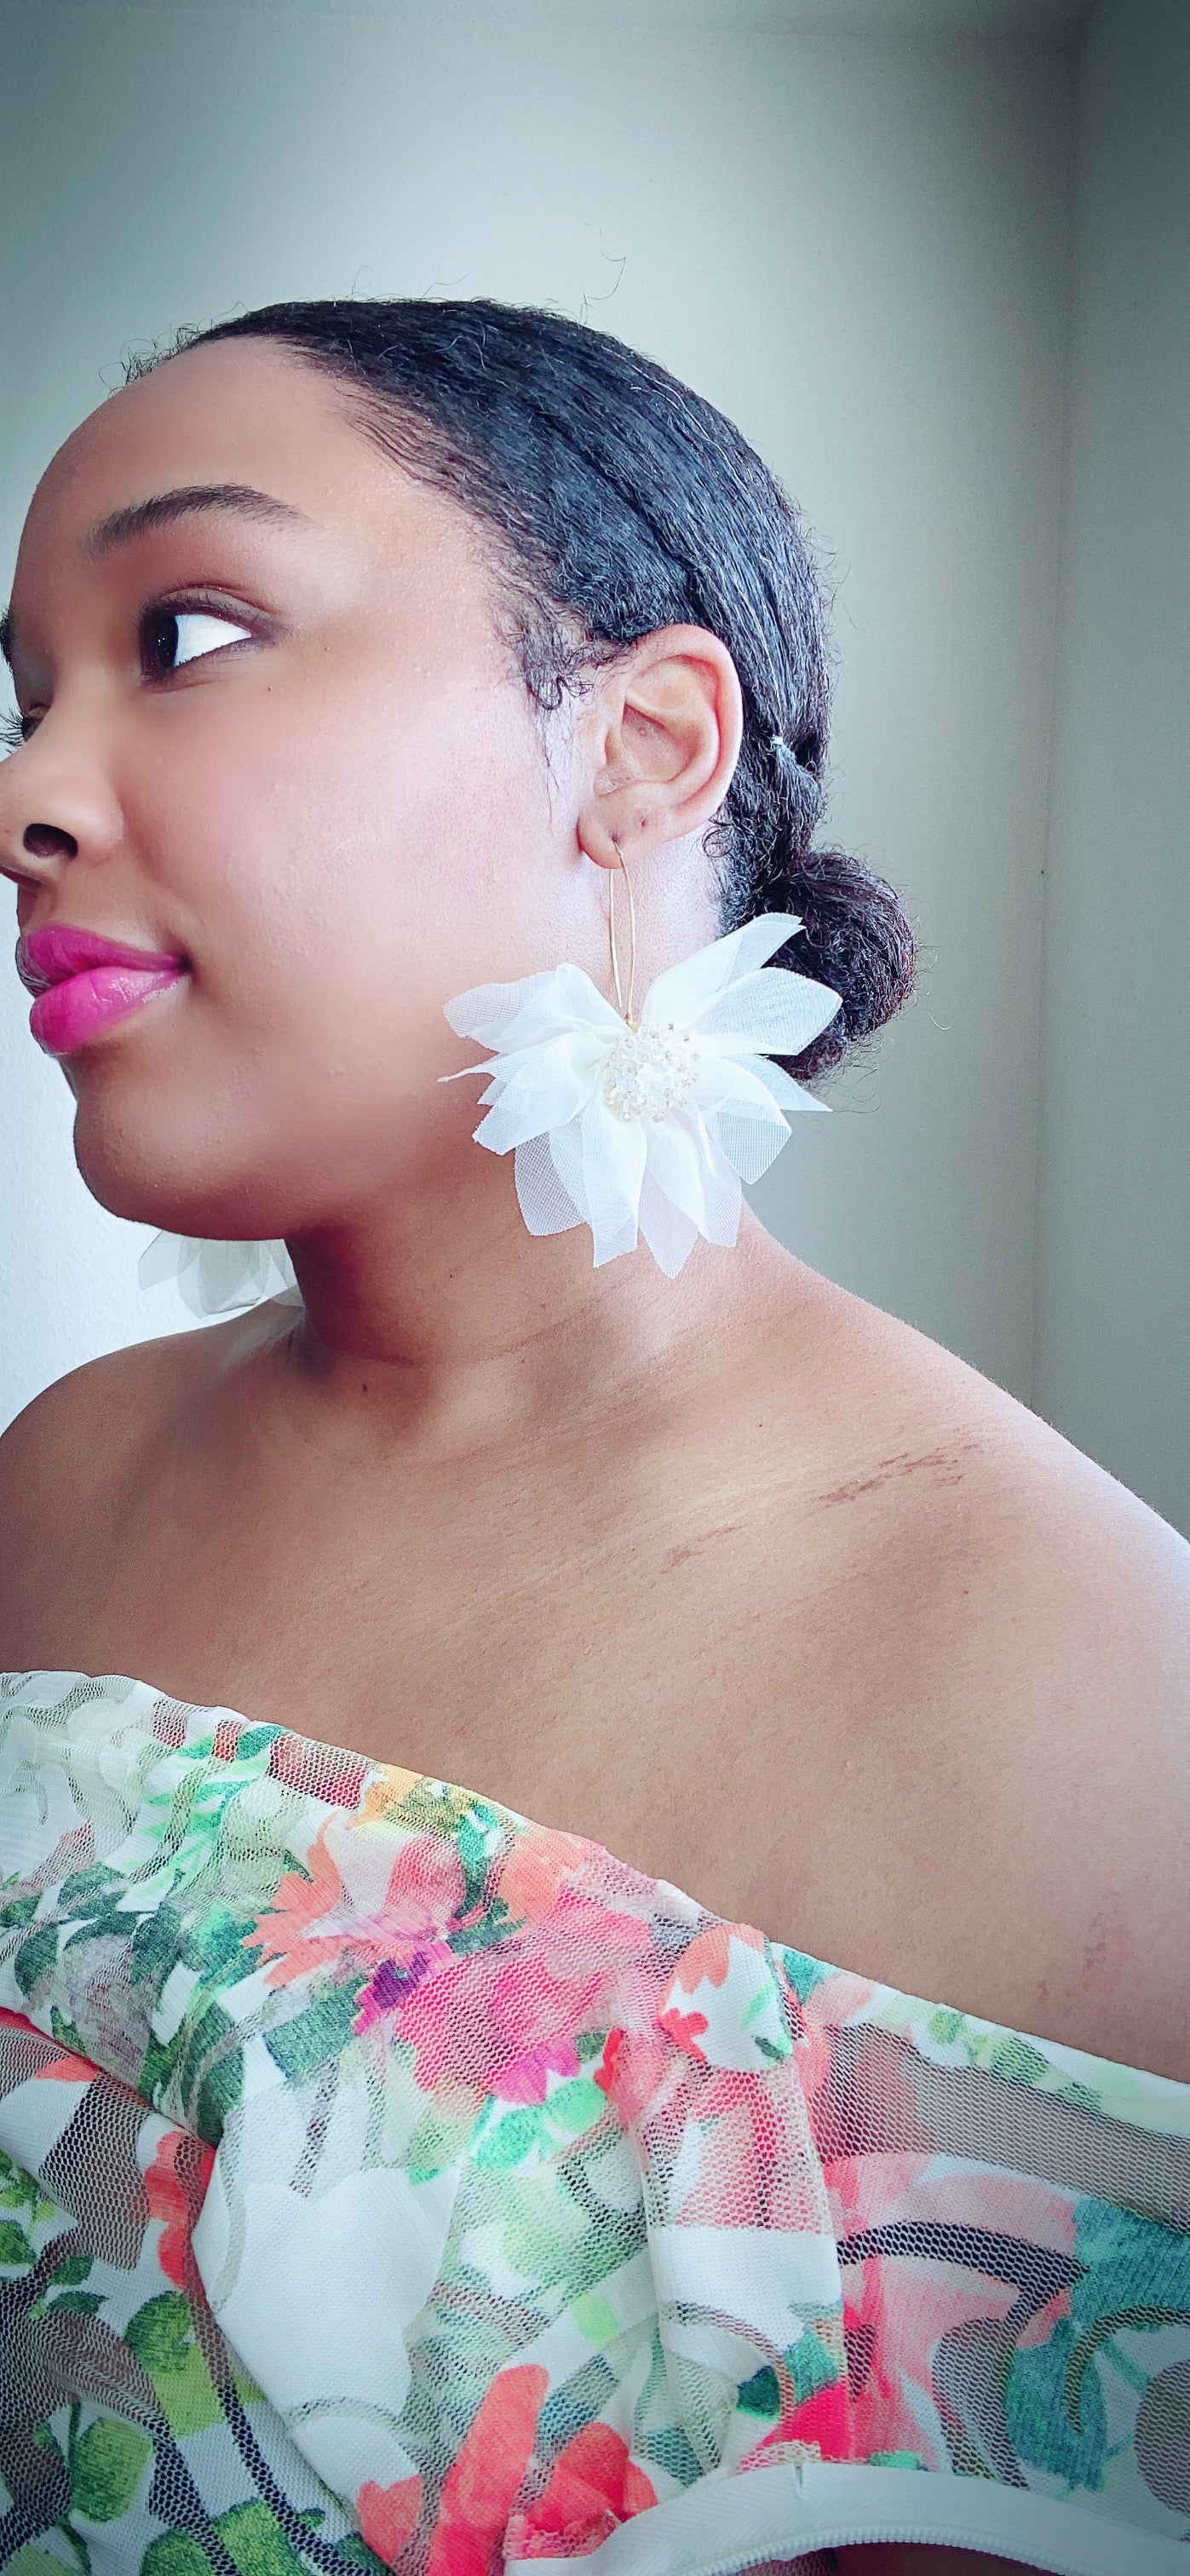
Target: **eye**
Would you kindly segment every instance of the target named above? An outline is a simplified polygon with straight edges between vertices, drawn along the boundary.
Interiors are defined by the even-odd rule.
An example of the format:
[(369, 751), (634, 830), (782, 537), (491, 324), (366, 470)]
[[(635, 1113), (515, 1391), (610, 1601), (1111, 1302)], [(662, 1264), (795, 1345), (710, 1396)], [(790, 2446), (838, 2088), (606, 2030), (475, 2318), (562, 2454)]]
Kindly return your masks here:
[(251, 640), (251, 630), (231, 619), (206, 610), (172, 608), (160, 603), (147, 612), (141, 627), (141, 652), (146, 669), (154, 676), (163, 676), (236, 640)]
[(6, 755), (18, 749), (30, 738), (30, 729), (35, 725), (36, 719), (32, 717), (25, 717), (15, 710), (9, 710), (0, 715), (0, 746)]

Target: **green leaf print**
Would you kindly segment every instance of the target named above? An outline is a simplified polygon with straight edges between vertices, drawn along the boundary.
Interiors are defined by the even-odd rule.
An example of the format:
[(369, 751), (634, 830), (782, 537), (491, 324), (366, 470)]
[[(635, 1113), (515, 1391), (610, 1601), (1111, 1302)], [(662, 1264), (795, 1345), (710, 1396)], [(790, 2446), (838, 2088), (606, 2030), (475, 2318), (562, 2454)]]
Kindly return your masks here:
[(254, 2500), (233, 2508), (216, 2518), (215, 2526), (241, 2576), (305, 2576), (303, 2564), (264, 2501)]
[(166, 2532), (160, 2535), (149, 2544), (140, 2561), (138, 2576), (211, 2576), (210, 2559), (197, 2542), (187, 2534)]
[(73, 1919), (81, 1919), (99, 1911), (108, 1911), (126, 1893), (126, 1883), (121, 1874), (105, 1863), (96, 1863), (70, 1875), (62, 1881), (58, 1900), (61, 1910)]
[(819, 1984), (834, 1972), (826, 1965), (786, 1945), (774, 1945), (774, 1955), (783, 1964), (790, 1983), (800, 2002), (805, 2003)]
[(818, 2333), (809, 2326), (784, 2355), (793, 2383), (795, 2401), (800, 2404), (826, 2387), (833, 2385), (842, 2375), (841, 2367), (827, 2351)]
[(1100, 2097), (1094, 2090), (1076, 2081), (1063, 2082), (1057, 2089), (1058, 2098), (1093, 2112), (1100, 2108)]
[(103, 2294), (77, 2290), (69, 2290), (42, 2304), (42, 2312), (52, 2315), (65, 2311), (81, 2314), (94, 2314), (104, 2306)]
[(185, 2368), (193, 2340), (189, 2305), (182, 2293), (171, 2291), (150, 2299), (133, 2314), (124, 2330), (124, 2338), (151, 2376), (159, 2372), (179, 2372)]
[(13, 1967), (17, 1983), (23, 1995), (28, 1999), (41, 1979), (57, 1962), (59, 1949), (59, 1925), (49, 1924), (41, 1927), (21, 1944), (14, 1954)]
[(574, 2140), (605, 2117), (608, 2108), (606, 2096), (593, 2080), (580, 2076), (565, 2080), (551, 2091), (542, 2107), (549, 2128), (561, 2137)]
[(152, 2457), (153, 2442), (134, 2426), (112, 2418), (97, 2420), (85, 2428), (73, 2445), (70, 2460), (72, 2506), (88, 2520), (106, 2522), (117, 2520), (131, 2505), (147, 2461)]
[(35, 1915), (41, 1899), (41, 1891), (12, 1898), (0, 1908), (0, 1928), (18, 1928), (27, 1925)]
[[(476, 1920), (449, 1934), (448, 1945), (454, 1956), (469, 1956), (501, 1942), (515, 1929), (503, 1897), (495, 1897), (478, 1915)], [(479, 1906), (482, 1902), (486, 1868), (477, 1881), (468, 1882), (462, 1909), (467, 1910), (469, 1904)]]
[(219, 2003), (210, 2003), (201, 2013), (187, 2040), (178, 2078), (182, 2099), (187, 2100), (197, 2080), (198, 2092), (192, 2115), (199, 2133), (208, 2144), (219, 2146), (226, 2113), (241, 2094), (243, 2078), (243, 2051), (236, 2024)]
[(76, 2286), (86, 2280), (92, 2269), (94, 2258), (82, 2252), (65, 2258), (56, 2266), (52, 2277), (55, 2284)]
[(506, 2108), (493, 2096), (479, 2123), (472, 2152), (473, 2161), (480, 2169), (508, 2170), (534, 2153), (554, 2157), (601, 2122), (607, 2114), (607, 2101), (600, 2088), (587, 2076), (567, 2078), (549, 2091), (543, 2103)]
[[(188, 1930), (178, 1946), (178, 1955), (184, 1965), (193, 1969), (206, 1981), (234, 1982), (259, 1964), (242, 1949), (244, 1928), (227, 1907), (211, 1906)], [(236, 1978), (229, 1979), (220, 1973), (233, 1965)]]
[[(454, 1835), (455, 1846), (464, 1874), (464, 1891), (461, 1911), (465, 1914), (482, 1903), (493, 1855), (492, 1817), (482, 1808), (470, 1803), (458, 1823)], [(507, 1909), (501, 1899), (485, 1910), (484, 1920), (492, 1920), (498, 1916), (503, 1923), (507, 1921)]]
[(408, 2148), (408, 2170), (412, 2182), (427, 2180), (441, 2172), (466, 2150), (476, 2123), (476, 2110), (471, 2102), (464, 2100), (444, 2110), (436, 2100), (429, 2103), (419, 2119)]
[(1020, 2349), (1013, 2354), (1005, 2394), (1005, 2416), (1010, 2443), (1021, 2461), (1092, 2491), (1102, 2486), (1107, 2440), (1106, 2412), (1097, 2370), (1088, 2371), (1082, 2380), (1078, 2424), (1073, 2423), (1066, 2404), (1066, 2377), (1076, 2345), (1077, 2330), (1070, 2318), (1061, 2318), (1044, 2344)]
[(950, 2008), (940, 2007), (931, 2014), (926, 2025), (929, 2036), (940, 2045), (949, 2045), (959, 2037), (963, 2027), (964, 2017), (959, 2011)]
[(238, 2047), (215, 2061), (204, 2076), (198, 2092), (194, 2110), (194, 2122), (200, 2136), (208, 2143), (216, 2146), (220, 2143), (227, 2118), (243, 2092), (243, 2050)]
[(187, 1767), (180, 1778), (175, 1773), (163, 1788), (145, 1787), (141, 1819), (157, 1848), (159, 1867), (154, 1877), (141, 1879), (142, 1896), (158, 1887), (175, 1899), (207, 1878), (214, 1885), (226, 1812), (248, 1782), (263, 1776), (268, 1766), (268, 1749), (246, 1759), (239, 1751), (230, 1761), (214, 1759), (214, 1735), (206, 1735), (177, 1748), (174, 1762)]
[(246, 1728), (240, 1734), (236, 1747), (236, 1761), (251, 1761), (265, 1754), (280, 1731), (278, 1726), (263, 1724)]
[(83, 2059), (87, 2059), (87, 2048), (76, 2026), (64, 2016), (56, 2005), (51, 2004), (51, 2034), (60, 2046)]
[(419, 1778), (386, 1813), (391, 1820), (416, 1831), (431, 1830), (446, 1839), (453, 1839), (474, 1803), (467, 1792), (436, 1783), (427, 1778)]
[(169, 2042), (164, 2044), (151, 2035), (139, 2071), (137, 2090), (157, 2108), (161, 2107), (173, 2072), (185, 2042), (185, 2021)]
[(300, 2083), (316, 2073), (330, 2058), (337, 2055), (351, 2037), (364, 1980), (354, 1979), (350, 1984), (329, 1990), (300, 2013), (264, 2034), (266, 2047), (287, 2080)]
[(960, 2046), (968, 2062), (1011, 2081), (1032, 2084), (1042, 2082), (1051, 2074), (1049, 2061), (1033, 2044), (1018, 2033), (980, 2024), (978, 2020), (950, 2007), (938, 2007), (929, 2013), (925, 2026), (928, 2037), (941, 2046)]
[(157, 1989), (164, 1983), (177, 1959), (184, 1931), (183, 1920), (177, 1909), (163, 1900), (157, 1907), (137, 1920), (130, 1946), (133, 1976), (149, 1978)]
[(780, 2394), (775, 2370), (770, 2366), (765, 2366), (739, 2387), (737, 2403), (742, 2412), (766, 2418), (775, 2418), (780, 2412)]
[(35, 2178), (27, 2173), (0, 2150), (0, 2206), (27, 2210), (35, 2222), (41, 2202), (40, 2188)]
[(195, 2338), (188, 2303), (180, 2293), (173, 2291), (156, 2295), (135, 2312), (124, 2329), (124, 2337), (151, 2378), (175, 2437), (182, 2439), (220, 2420), (221, 2409), (207, 2363)]
[(545, 2143), (547, 2133), (542, 2110), (536, 2106), (524, 2106), (495, 2119), (483, 2129), (473, 2149), (473, 2161), (481, 2168), (503, 2170), (517, 2165), (534, 2150)]
[(505, 2170), (493, 2184), (489, 2216), (499, 2228), (503, 2254), (512, 2268), (535, 2280), (540, 2291), (564, 2282), (570, 2299), (580, 2298), (618, 2267), (624, 2252), (615, 2239), (592, 2230), (587, 2210), (576, 2200), (556, 2190), (554, 2173), (535, 2166), (516, 2176)]
[(1090, 2196), (1079, 2198), (1075, 2213), (1075, 2252), (1085, 2269), (1070, 2291), (1073, 2316), (1084, 2329), (1117, 2312), (1144, 2308), (1190, 2312), (1190, 2238), (1180, 2237), (1165, 2225)]
[(993, 2072), (1017, 2081), (1032, 2083), (1044, 2078), (1048, 2071), (1048, 2060), (1018, 2033), (1008, 2033), (999, 2037), (982, 2057), (981, 2062)]
[(34, 2247), (25, 2232), (14, 2220), (0, 2221), (0, 2265), (11, 2266), (32, 2266), (36, 2259)]
[(702, 2465), (685, 2432), (677, 2425), (641, 2435), (636, 2446), (645, 2460), (657, 2466), (684, 2487), (694, 2485), (703, 2475)]

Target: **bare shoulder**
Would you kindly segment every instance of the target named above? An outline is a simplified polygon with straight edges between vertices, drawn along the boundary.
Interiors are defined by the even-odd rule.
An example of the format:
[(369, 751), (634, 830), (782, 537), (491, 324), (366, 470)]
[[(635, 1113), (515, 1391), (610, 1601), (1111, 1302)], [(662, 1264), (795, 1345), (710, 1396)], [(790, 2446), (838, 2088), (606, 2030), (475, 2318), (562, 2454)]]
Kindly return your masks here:
[(122, 1348), (80, 1365), (40, 1392), (4, 1430), (0, 1443), (0, 1669), (23, 1669), (27, 1640), (44, 1634), (44, 1604), (69, 1593), (82, 1560), (100, 1547), (127, 1482), (163, 1424), (208, 1383), (229, 1338), (242, 1328), (238, 1318), (228, 1325), (201, 1327)]
[(1045, 1425), (1023, 1431), (1009, 1418), (976, 1473), (988, 1556), (975, 1585), (968, 1670), (978, 1727), (971, 1754), (1002, 1766), (996, 1812), (1012, 1884), (1028, 1892), (1028, 1919), (1045, 1941), (1054, 1967), (1045, 2007), (1053, 2035), (1113, 2058), (1190, 2081), (1188, 1824), (1190, 1820), (1190, 1546), (1143, 1502)]
[[(1186, 1966), (1188, 1903), (1186, 1853), (1190, 1802), (1190, 1545), (1162, 1518), (1026, 1407), (924, 1338), (882, 1317), (872, 1344), (895, 1395), (886, 1443), (861, 1477), (881, 1532), (880, 1583), (886, 1629), (899, 1663), (894, 1710), (919, 1731), (918, 1780), (926, 1780), (946, 1862), (933, 1870), (938, 1909), (924, 1936), (933, 1952), (946, 1956), (946, 1913), (968, 1992), (944, 1997), (1093, 2052), (1190, 2080)], [(845, 1516), (846, 1476), (822, 1493), (820, 1514)]]

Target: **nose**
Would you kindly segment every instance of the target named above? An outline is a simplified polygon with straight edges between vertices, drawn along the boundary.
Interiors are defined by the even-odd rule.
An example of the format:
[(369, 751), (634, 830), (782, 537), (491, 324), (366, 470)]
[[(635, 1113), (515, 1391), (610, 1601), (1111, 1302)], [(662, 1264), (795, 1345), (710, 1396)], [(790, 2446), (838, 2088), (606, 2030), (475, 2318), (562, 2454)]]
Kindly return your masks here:
[(119, 801), (96, 725), (79, 709), (71, 722), (64, 707), (41, 719), (29, 742), (0, 763), (0, 873), (26, 889), (51, 884), (66, 862), (103, 863), (120, 845), (122, 833)]

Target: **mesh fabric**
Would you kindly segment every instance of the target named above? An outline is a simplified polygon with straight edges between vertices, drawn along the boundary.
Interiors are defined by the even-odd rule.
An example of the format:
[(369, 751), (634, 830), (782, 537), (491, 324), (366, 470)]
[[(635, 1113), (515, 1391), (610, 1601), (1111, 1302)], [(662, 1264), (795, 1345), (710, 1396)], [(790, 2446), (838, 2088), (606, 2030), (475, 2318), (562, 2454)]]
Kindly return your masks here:
[(579, 1838), (538, 1828), (485, 1798), (118, 1678), (41, 1673), (0, 1680), (0, 2564), (20, 2576), (237, 2576), (388, 2567), (403, 2576), (480, 2576), (529, 2561), (706, 2576), (781, 2563), (834, 2540), (944, 2535), (1084, 2576), (1181, 2567), (1190, 2516), (1190, 2089), (876, 1987), (708, 1912)]

